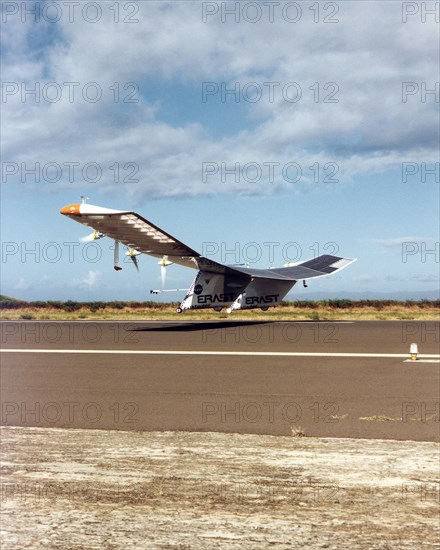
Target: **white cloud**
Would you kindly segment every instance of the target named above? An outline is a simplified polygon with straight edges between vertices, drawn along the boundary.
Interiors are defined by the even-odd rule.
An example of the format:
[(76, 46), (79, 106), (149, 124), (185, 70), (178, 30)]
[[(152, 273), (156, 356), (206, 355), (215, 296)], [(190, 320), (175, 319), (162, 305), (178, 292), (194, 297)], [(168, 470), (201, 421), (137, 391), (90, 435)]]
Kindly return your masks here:
[(414, 275), (403, 277), (392, 276), (388, 276), (384, 279), (389, 282), (402, 282), (404, 281), (428, 283), (436, 283), (440, 280), (438, 275), (420, 274), (414, 274)]
[(427, 283), (439, 282), (440, 279), (438, 275), (416, 274), (417, 275), (413, 275), (410, 279), (414, 281), (420, 282)]
[(78, 288), (87, 290), (92, 289), (97, 287), (101, 284), (102, 276), (101, 272), (97, 270), (89, 270), (86, 275), (73, 281), (73, 285)]
[(354, 281), (368, 283), (372, 282), (376, 279), (373, 276), (369, 275), (360, 275), (358, 276), (352, 277), (353, 282)]
[(28, 283), (24, 277), (20, 277), (17, 282), (13, 285), (13, 289), (15, 290), (24, 291), (29, 289), (30, 287), (29, 283)]
[(405, 237), (401, 237), (382, 239), (372, 239), (365, 241), (383, 250), (398, 249), (402, 250), (405, 247), (407, 247), (408, 251), (413, 248), (419, 249), (423, 245), (425, 246), (434, 244), (439, 242), (438, 239), (431, 237), (426, 237), (409, 236)]
[[(231, 16), (224, 25), (219, 15), (202, 22), (202, 4), (190, 2), (140, 2), (139, 24), (113, 23), (109, 3), (102, 2), (103, 19), (94, 25), (77, 19), (73, 24), (64, 17), (55, 28), (44, 22), (38, 25), (20, 24), (13, 17), (5, 27), (4, 41), (8, 44), (3, 71), (3, 81), (20, 83), (79, 82), (72, 104), (64, 86), (61, 102), (22, 103), (18, 93), (3, 105), (4, 160), (19, 162), (95, 162), (107, 167), (116, 162), (130, 161), (139, 165), (138, 183), (115, 182), (111, 172), (87, 188), (98, 187), (111, 193), (123, 187), (131, 197), (195, 195), (222, 192), (264, 194), (295, 185), (280, 178), (270, 187), (266, 178), (256, 184), (241, 177), (240, 181), (211, 179), (211, 185), (202, 182), (202, 162), (246, 163), (251, 162), (297, 162), (302, 166), (336, 161), (339, 168), (339, 181), (360, 174), (379, 172), (398, 167), (404, 162), (427, 162), (438, 157), (437, 104), (429, 99), (423, 103), (417, 94), (402, 103), (402, 81), (412, 81), (434, 87), (429, 79), (436, 74), (437, 25), (401, 21), (401, 4), (390, 2), (339, 3), (338, 24), (313, 23), (313, 12), (304, 7), (301, 21), (291, 25), (279, 17), (271, 24), (265, 16), (257, 23), (234, 23)], [(200, 101), (203, 81), (226, 82), (229, 87), (256, 81), (265, 92), (264, 82), (279, 82), (273, 103), (266, 97), (254, 104), (240, 100), (241, 124), (225, 138), (218, 134), (213, 123), (201, 115), (208, 106)], [(166, 93), (178, 89), (183, 95), (198, 94), (200, 109), (186, 112), (182, 101), (183, 122), (174, 122), (167, 112)], [(135, 104), (114, 103), (110, 85), (132, 81), (138, 83), (142, 101)], [(88, 103), (80, 96), (83, 84), (97, 81), (104, 97), (97, 103)], [(290, 103), (280, 95), (284, 84), (298, 82), (303, 94), (298, 103)], [(324, 103), (323, 98), (332, 88), (324, 90), (325, 83), (336, 82), (338, 103)], [(229, 106), (214, 98), (215, 117), (231, 117)], [(84, 180), (77, 178), (70, 182), (63, 178), (63, 186), (84, 190)], [(310, 87), (317, 82), (320, 93), (319, 102)], [(149, 83), (158, 89), (149, 96)]]

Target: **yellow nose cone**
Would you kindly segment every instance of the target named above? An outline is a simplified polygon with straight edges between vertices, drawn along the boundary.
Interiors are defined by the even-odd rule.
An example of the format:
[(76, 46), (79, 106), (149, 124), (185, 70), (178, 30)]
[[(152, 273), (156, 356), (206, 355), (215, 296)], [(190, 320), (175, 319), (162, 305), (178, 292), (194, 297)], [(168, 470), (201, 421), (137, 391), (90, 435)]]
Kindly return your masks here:
[(60, 214), (65, 215), (80, 215), (80, 204), (72, 204), (64, 207), (60, 209)]

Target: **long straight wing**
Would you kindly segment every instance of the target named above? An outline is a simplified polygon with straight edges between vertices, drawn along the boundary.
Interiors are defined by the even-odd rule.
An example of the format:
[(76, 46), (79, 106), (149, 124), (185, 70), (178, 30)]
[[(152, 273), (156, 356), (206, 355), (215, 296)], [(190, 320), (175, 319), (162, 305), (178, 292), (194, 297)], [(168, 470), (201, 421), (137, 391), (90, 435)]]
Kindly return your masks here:
[(93, 205), (86, 203), (69, 205), (62, 208), (60, 213), (107, 236), (143, 253), (160, 258), (168, 256), (169, 261), (189, 267), (197, 268), (196, 258), (200, 258), (200, 254), (153, 224), (135, 212), (114, 210)]
[(301, 280), (330, 275), (341, 269), (346, 267), (357, 260), (329, 255), (322, 255), (315, 258), (298, 264), (293, 266), (271, 269), (258, 269), (234, 267), (236, 270), (249, 275), (253, 278), (261, 278), (277, 280)]
[(349, 265), (356, 260), (329, 255), (324, 255), (293, 266), (274, 269), (258, 269), (235, 266), (228, 266), (202, 256), (197, 252), (161, 229), (135, 212), (115, 210), (92, 205), (87, 203), (67, 205), (61, 209), (60, 213), (140, 252), (159, 258), (167, 256), (170, 261), (188, 267), (197, 268), (201, 271), (229, 276), (231, 275), (243, 280), (262, 279), (285, 281), (293, 281), (329, 275)]

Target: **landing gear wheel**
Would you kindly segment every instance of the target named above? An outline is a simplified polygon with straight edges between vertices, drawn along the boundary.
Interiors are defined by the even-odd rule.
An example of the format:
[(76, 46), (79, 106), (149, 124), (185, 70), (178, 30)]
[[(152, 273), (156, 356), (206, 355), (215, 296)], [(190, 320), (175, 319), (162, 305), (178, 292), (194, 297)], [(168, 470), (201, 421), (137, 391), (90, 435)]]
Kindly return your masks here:
[(180, 314), (181, 312), (182, 314), (182, 310), (183, 311), (180, 307), (176, 309), (176, 313)]
[(221, 312), (223, 308), (221, 306), (217, 306), (213, 308), (216, 312)]

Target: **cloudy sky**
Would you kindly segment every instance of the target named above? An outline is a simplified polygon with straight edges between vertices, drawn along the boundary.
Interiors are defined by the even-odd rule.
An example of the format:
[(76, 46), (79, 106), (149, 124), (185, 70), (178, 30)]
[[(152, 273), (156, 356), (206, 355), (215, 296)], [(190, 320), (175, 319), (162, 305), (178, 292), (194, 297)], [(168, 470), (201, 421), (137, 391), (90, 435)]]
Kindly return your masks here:
[[(135, 210), (185, 243), (219, 261), (263, 267), (307, 259), (326, 252), (359, 259), (335, 278), (323, 278), (289, 296), (303, 299), (320, 291), (333, 296), (364, 291), (375, 295), (400, 291), (408, 297), (438, 289), (439, 275), (439, 15), (428, 11), (432, 2), (259, 2), (123, 1), (92, 2), (2, 2), (2, 293), (25, 299), (150, 299), (149, 289), (160, 286), (160, 270), (155, 259), (142, 257), (140, 275), (128, 263), (120, 273), (112, 271), (112, 243), (105, 239), (91, 245), (78, 243), (88, 230), (59, 215), (59, 209), (87, 194), (91, 203), (112, 208)], [(169, 288), (188, 286), (195, 273), (173, 265), (166, 276)]]

